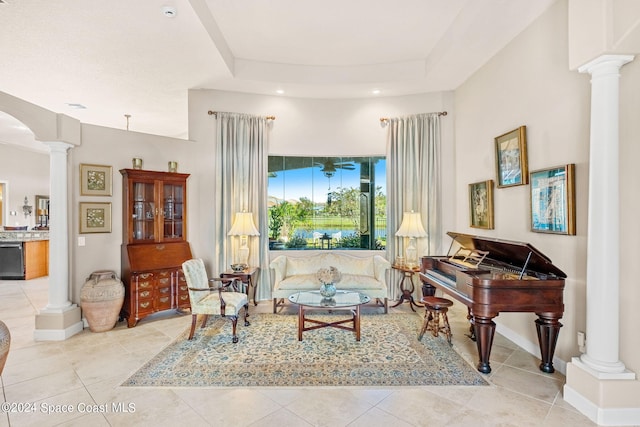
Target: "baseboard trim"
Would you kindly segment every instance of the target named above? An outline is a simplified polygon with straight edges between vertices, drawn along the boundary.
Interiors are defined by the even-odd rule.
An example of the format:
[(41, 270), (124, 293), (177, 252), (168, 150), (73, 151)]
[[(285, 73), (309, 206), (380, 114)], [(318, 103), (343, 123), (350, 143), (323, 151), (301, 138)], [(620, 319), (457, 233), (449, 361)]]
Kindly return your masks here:
[(592, 421), (602, 426), (635, 426), (640, 425), (640, 408), (601, 408), (580, 394), (572, 388), (565, 384), (563, 390), (563, 399)]
[(82, 320), (64, 329), (36, 329), (34, 332), (34, 341), (63, 341), (80, 332), (83, 330), (83, 325)]

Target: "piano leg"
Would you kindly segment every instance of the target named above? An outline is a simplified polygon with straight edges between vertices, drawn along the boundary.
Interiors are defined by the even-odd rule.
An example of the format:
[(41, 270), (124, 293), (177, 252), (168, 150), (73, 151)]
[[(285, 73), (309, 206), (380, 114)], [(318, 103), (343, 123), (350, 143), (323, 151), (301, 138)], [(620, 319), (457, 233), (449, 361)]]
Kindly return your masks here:
[(545, 315), (541, 313), (536, 313), (539, 318), (535, 321), (536, 325), (542, 361), (539, 367), (542, 372), (549, 373), (553, 373), (555, 370), (553, 366), (553, 358), (560, 329), (563, 325), (558, 321), (561, 316), (555, 315)]
[(489, 318), (473, 316), (471, 321), (473, 325), (475, 333), (479, 359), (477, 370), (482, 373), (487, 374), (491, 372), (491, 369), (489, 361), (492, 344), (495, 333), (496, 324)]

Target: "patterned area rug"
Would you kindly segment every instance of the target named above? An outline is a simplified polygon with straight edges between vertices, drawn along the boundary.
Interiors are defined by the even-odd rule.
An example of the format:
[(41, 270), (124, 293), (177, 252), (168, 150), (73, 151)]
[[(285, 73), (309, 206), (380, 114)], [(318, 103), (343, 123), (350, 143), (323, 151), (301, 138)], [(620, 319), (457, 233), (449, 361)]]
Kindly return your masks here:
[[(231, 343), (231, 323), (225, 319), (210, 319), (206, 329), (197, 328), (193, 341), (187, 341), (188, 330), (125, 381), (122, 386), (190, 387), (229, 386), (233, 387), (262, 386), (280, 387), (301, 386), (386, 386), (459, 385), (489, 385), (479, 373), (456, 353), (442, 336), (436, 338), (428, 333), (418, 342), (417, 335), (421, 326), (421, 318), (414, 314), (370, 314), (361, 316), (361, 342), (356, 342), (354, 333), (334, 328), (325, 328), (303, 332), (303, 341), (297, 341), (297, 316), (281, 314), (255, 314), (250, 317), (251, 326), (245, 327), (238, 321), (239, 343)], [(314, 315), (319, 319), (326, 320), (330, 315), (336, 320), (341, 313)]]

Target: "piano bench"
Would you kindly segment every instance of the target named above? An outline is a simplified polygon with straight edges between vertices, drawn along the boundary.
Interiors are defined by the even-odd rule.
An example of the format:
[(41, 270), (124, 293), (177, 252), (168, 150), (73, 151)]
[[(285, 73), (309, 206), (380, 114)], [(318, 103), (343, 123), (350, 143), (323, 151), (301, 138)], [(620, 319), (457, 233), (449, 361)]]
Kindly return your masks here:
[[(444, 333), (449, 344), (452, 345), (451, 339), (452, 335), (447, 315), (448, 307), (452, 307), (453, 301), (443, 298), (431, 296), (424, 296), (421, 301), (424, 305), (426, 310), (422, 327), (418, 339), (421, 340), (425, 332), (428, 330), (432, 331), (433, 336), (437, 337), (440, 332)], [(442, 325), (439, 324), (442, 320)]]

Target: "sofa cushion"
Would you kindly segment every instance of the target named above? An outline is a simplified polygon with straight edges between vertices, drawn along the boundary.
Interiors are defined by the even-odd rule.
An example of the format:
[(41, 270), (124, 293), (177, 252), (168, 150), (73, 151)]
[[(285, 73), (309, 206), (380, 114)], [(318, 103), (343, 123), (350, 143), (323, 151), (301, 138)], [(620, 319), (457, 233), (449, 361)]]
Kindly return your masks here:
[(375, 276), (373, 257), (357, 257), (353, 256), (330, 254), (331, 253), (312, 256), (298, 257), (287, 257), (285, 277), (297, 275), (314, 274), (321, 268), (333, 266), (337, 268), (342, 274), (351, 274)]
[[(350, 290), (354, 289), (361, 290), (374, 290), (385, 289), (385, 284), (370, 276), (347, 274), (343, 274), (341, 280), (335, 284), (338, 290)], [(320, 283), (314, 274), (301, 274), (287, 277), (279, 283), (279, 290), (286, 290), (305, 291), (312, 290), (319, 290)]]

